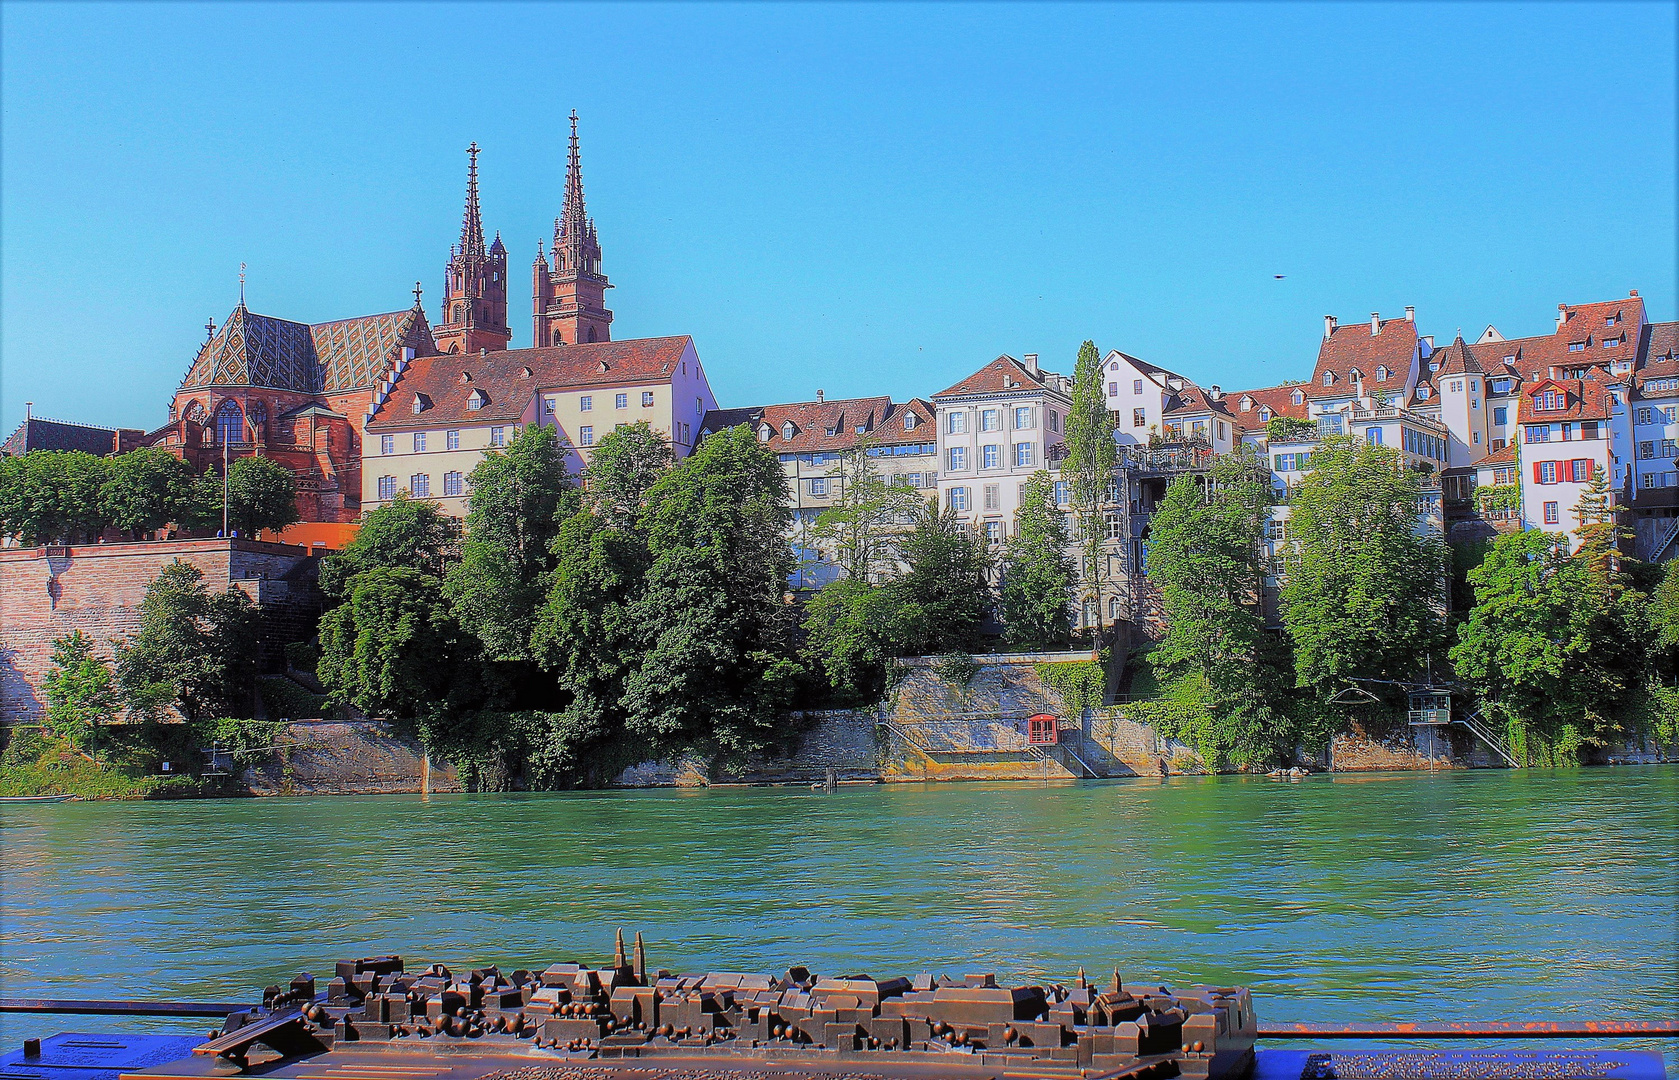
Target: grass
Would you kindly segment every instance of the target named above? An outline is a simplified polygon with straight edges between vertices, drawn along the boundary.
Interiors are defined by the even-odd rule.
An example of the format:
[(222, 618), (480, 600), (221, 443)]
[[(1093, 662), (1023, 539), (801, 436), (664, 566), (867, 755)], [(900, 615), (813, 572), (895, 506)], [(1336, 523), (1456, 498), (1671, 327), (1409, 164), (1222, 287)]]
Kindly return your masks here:
[(75, 794), (84, 799), (109, 800), (164, 799), (200, 797), (216, 793), (214, 785), (198, 778), (182, 775), (151, 774), (120, 763), (94, 761), (62, 740), (39, 734), (32, 729), (16, 729), (0, 762), (0, 796)]

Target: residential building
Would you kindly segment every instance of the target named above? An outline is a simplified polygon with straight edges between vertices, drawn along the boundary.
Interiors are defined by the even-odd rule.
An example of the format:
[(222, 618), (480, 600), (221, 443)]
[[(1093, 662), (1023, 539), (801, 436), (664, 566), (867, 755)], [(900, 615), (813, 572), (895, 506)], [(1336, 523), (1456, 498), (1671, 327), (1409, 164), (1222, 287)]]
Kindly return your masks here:
[[(1620, 458), (1613, 445), (1612, 430), (1618, 418), (1624, 424), (1625, 408), (1595, 370), (1586, 369), (1579, 378), (1543, 376), (1525, 390), (1520, 405), (1522, 502), (1526, 526), (1551, 532), (1572, 533), (1581, 524), (1575, 511), (1595, 472), (1599, 470), (1612, 481), (1619, 474)], [(1620, 495), (1611, 489), (1611, 499), (1618, 504)]]
[(438, 502), (449, 515), (465, 517), (471, 472), (487, 451), (506, 445), (528, 424), (554, 427), (569, 471), (579, 473), (599, 441), (616, 428), (644, 421), (670, 442), (678, 459), (690, 454), (707, 415), (717, 406), (691, 337), (674, 337), (423, 357), (410, 361), (391, 385), (376, 398), (364, 441), (362, 507), (370, 511), (401, 493)]
[(815, 401), (719, 410), (707, 414), (701, 428), (702, 436), (745, 423), (762, 442), (777, 454), (786, 477), (793, 511), (790, 535), (801, 561), (797, 587), (819, 587), (837, 575), (831, 551), (820, 550), (807, 537), (821, 513), (843, 497), (849, 479), (844, 466), (848, 453), (861, 442), (867, 444), (867, 454), (878, 475), (888, 483), (934, 495), (938, 485), (938, 446), (933, 403), (922, 398), (895, 404), (888, 396), (829, 400), (819, 391)]

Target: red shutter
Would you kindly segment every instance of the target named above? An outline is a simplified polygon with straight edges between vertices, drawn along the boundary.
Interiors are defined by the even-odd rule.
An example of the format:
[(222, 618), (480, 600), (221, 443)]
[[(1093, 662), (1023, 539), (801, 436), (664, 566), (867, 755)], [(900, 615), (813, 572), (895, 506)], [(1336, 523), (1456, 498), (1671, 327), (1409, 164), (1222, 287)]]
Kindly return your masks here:
[(1537, 462), (1533, 462), (1533, 478), (1535, 483), (1542, 483), (1541, 474), (1541, 463)]
[(1574, 482), (1574, 461), (1571, 460), (1561, 463), (1563, 476), (1560, 478), (1564, 482)]

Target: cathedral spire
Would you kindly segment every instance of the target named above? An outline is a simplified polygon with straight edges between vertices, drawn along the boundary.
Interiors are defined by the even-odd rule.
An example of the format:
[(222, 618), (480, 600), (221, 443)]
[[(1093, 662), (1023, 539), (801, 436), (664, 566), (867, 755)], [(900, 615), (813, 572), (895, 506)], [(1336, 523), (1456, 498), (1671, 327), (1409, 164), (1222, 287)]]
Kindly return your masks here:
[(597, 232), (586, 211), (581, 173), (577, 112), (570, 112), (570, 132), (561, 215), (555, 220), (551, 270), (539, 255), (533, 269), (534, 343), (539, 346), (609, 341), (612, 313), (604, 305), (604, 290), (612, 287), (603, 273), (601, 249)]
[(566, 256), (563, 260), (566, 265), (577, 267), (586, 265), (583, 248), (588, 238), (588, 227), (581, 176), (579, 142), (577, 130), (578, 114), (573, 110), (570, 115), (570, 134), (562, 216), (558, 229)]
[(484, 253), (485, 247), (479, 200), (476, 159), (480, 151), (475, 141), (466, 149), (469, 156), (469, 166), (468, 183), (460, 244), (463, 254), (480, 255)]

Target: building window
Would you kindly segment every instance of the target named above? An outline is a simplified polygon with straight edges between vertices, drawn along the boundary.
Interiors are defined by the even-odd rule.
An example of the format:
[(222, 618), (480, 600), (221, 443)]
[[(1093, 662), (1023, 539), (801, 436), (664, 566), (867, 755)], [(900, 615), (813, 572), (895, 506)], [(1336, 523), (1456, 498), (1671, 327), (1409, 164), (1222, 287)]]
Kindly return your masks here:
[(989, 444), (982, 447), (982, 467), (986, 469), (995, 469), (1000, 467), (1000, 446), (996, 444)]
[(578, 435), (578, 443), (582, 446), (592, 446), (594, 443), (594, 428), (590, 425), (584, 425), (579, 428)]
[(968, 489), (964, 487), (952, 487), (949, 491), (949, 506), (953, 511), (964, 512), (968, 510)]
[(579, 404), (580, 411), (592, 411), (592, 395), (584, 395), (580, 397)]
[(415, 432), (412, 437), (413, 452), (418, 453), (425, 452), (427, 448), (427, 433), (421, 432)]
[(390, 475), (379, 477), (377, 483), (378, 499), (383, 500), (389, 500), (394, 498), (396, 489), (396, 478)]
[(430, 496), (429, 474), (413, 474), (410, 479), (410, 493), (417, 498), (426, 498)]
[(966, 470), (967, 466), (967, 447), (954, 447), (949, 450), (949, 468), (953, 471)]
[(966, 433), (966, 412), (959, 410), (954, 410), (947, 415), (947, 434)]
[(1014, 411), (1014, 426), (1018, 431), (1032, 428), (1032, 409), (1029, 407), (1017, 407)]
[(450, 497), (457, 497), (463, 494), (464, 488), (464, 478), (462, 473), (458, 471), (449, 471), (444, 474), (443, 483), (443, 495)]
[(811, 495), (817, 497), (826, 497), (829, 493), (828, 477), (818, 477), (810, 479), (809, 486)]
[(1000, 423), (999, 410), (993, 409), (981, 410), (981, 416), (980, 431), (994, 431), (1000, 429)]
[(1586, 342), (1571, 342), (1568, 347), (1569, 351), (1573, 352), (1578, 351), (1584, 351), (1586, 347)]
[(1417, 388), (1417, 396), (1419, 400), (1426, 400), (1430, 398), (1431, 394), (1431, 388), (1426, 385), (1419, 385)]
[(654, 393), (651, 391), (643, 391), (641, 397), (641, 401), (642, 407), (652, 407), (654, 403)]
[(1001, 543), (1003, 536), (1003, 525), (1002, 521), (993, 520), (985, 522), (985, 532), (988, 542), (995, 545)]
[(781, 434), (784, 440), (791, 440), (794, 436), (796, 432), (795, 425), (790, 421), (784, 421), (781, 427)]
[(1046, 411), (1046, 413), (1049, 430), (1054, 431), (1059, 431), (1060, 416), (1055, 410), (1051, 409)]
[(1108, 384), (1108, 395), (1111, 397), (1118, 397), (1118, 385), (1117, 381), (1110, 381)]
[(545, 395), (543, 398), (543, 404), (545, 412), (551, 414), (557, 410), (558, 395)]
[(1135, 379), (1133, 386), (1133, 391), (1134, 395), (1141, 395), (1143, 392), (1143, 379)]
[(1014, 463), (1016, 467), (1030, 467), (1033, 463), (1033, 444), (1025, 442), (1015, 444), (1015, 459)]
[(388, 455), (394, 453), (394, 435), (383, 435), (380, 439), (380, 450), (381, 454)]
[(1526, 427), (1526, 443), (1544, 443), (1550, 441), (1550, 425), (1531, 425)]
[(1121, 513), (1109, 511), (1104, 514), (1104, 522), (1105, 538), (1110, 540), (1122, 538), (1123, 532)]
[(505, 427), (495, 426), (490, 428), (490, 445), (493, 447), (500, 447), (505, 445), (506, 437), (506, 431)]
[(1322, 385), (1326, 387), (1333, 385), (1335, 377), (1333, 372), (1325, 371), (1322, 376)]
[(469, 396), (467, 403), (468, 409), (472, 411), (480, 410), (488, 401), (487, 397), (480, 389), (474, 389)]
[(1143, 408), (1134, 408), (1133, 411), (1132, 423), (1134, 428), (1146, 427), (1146, 410)]
[(999, 485), (992, 484), (983, 486), (983, 510), (996, 510), (1000, 508), (1000, 498)]
[(1557, 482), (1556, 462), (1552, 461), (1535, 463), (1535, 482), (1542, 484), (1553, 484)]
[(1507, 407), (1503, 406), (1498, 406), (1493, 409), (1493, 415), (1494, 423), (1498, 425), (1505, 425), (1507, 422)]
[(451, 450), (458, 450), (460, 446), (460, 434), (459, 430), (448, 430), (445, 434), (446, 449)]
[(1303, 392), (1299, 390), (1295, 390), (1290, 397), (1293, 404), (1298, 405), (1304, 402), (1304, 396)]
[(1259, 419), (1263, 422), (1268, 422), (1272, 416), (1271, 410), (1267, 407), (1262, 407), (1259, 411)]
[(1544, 520), (1546, 524), (1558, 524), (1560, 519), (1559, 512), (1559, 503), (1552, 501), (1545, 502), (1543, 506)]
[(1054, 499), (1057, 506), (1069, 505), (1069, 484), (1065, 481), (1058, 480), (1054, 482)]
[(917, 416), (913, 413), (906, 413), (904, 420), (904, 428), (906, 431), (915, 429), (918, 422)]
[(628, 406), (628, 397), (627, 393), (618, 393), (615, 397), (615, 408), (620, 409), (626, 409)]
[(229, 400), (223, 402), (216, 410), (215, 417), (217, 441), (223, 444), (237, 444), (245, 442), (244, 418), (239, 406), (236, 402)]
[(1389, 376), (1389, 370), (1383, 365), (1378, 365), (1376, 372), (1377, 381), (1384, 382), (1388, 380)]
[(1366, 440), (1369, 445), (1383, 445), (1383, 429), (1379, 427), (1371, 427), (1366, 430)]

